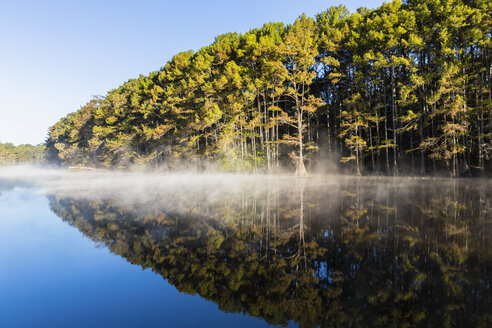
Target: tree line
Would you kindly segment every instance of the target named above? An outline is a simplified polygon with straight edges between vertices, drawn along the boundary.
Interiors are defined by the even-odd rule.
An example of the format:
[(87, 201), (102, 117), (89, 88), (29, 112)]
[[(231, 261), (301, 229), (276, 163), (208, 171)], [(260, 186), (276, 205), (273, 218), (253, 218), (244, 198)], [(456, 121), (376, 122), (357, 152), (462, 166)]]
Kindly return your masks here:
[(490, 172), (492, 145), (492, 83), (491, 2), (487, 0), (396, 0), (373, 10), (362, 8), (351, 14), (344, 6), (332, 7), (312, 17), (302, 15), (292, 24), (270, 23), (242, 34), (230, 33), (218, 36), (213, 43), (198, 50), (179, 53), (158, 71), (130, 80), (103, 96), (94, 98), (75, 112), (64, 117), (50, 128), (46, 144), (49, 160), (60, 163), (112, 167), (142, 166), (147, 167), (177, 167), (185, 163), (201, 169), (209, 162), (225, 171), (254, 171), (273, 172), (284, 168), (295, 167), (296, 174), (301, 175), (330, 159), (341, 169), (358, 174), (430, 174), (443, 171), (452, 176), (484, 175)]
[(45, 159), (45, 148), (44, 144), (34, 146), (29, 144), (24, 144), (16, 146), (11, 143), (0, 143), (0, 166), (11, 165), (22, 163), (42, 163)]

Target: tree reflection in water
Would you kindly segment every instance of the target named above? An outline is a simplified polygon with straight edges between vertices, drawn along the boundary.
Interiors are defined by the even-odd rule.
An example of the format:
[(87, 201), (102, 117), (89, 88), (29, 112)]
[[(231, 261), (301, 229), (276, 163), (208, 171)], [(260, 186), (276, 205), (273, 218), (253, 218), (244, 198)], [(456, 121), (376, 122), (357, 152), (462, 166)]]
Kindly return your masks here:
[(266, 181), (262, 187), (246, 185), (231, 193), (214, 190), (212, 185), (183, 191), (171, 190), (159, 196), (172, 206), (159, 206), (159, 201), (129, 205), (114, 199), (86, 199), (50, 196), (51, 208), (60, 217), (97, 243), (104, 243), (111, 251), (144, 268), (151, 268), (182, 292), (199, 295), (218, 304), (222, 311), (243, 313), (262, 318), (271, 324), (286, 325), (291, 319), (302, 327), (373, 326), (490, 326), (492, 322), (492, 221), (491, 190), (489, 182), (473, 181), (428, 180), (358, 179), (353, 178), (325, 184), (294, 180), (287, 189)]

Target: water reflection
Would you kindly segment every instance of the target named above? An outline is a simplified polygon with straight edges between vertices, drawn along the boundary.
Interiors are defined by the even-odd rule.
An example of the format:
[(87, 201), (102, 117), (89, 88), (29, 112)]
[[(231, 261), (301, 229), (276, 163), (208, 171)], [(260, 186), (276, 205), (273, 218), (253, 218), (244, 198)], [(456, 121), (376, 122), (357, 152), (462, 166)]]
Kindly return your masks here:
[(151, 268), (182, 292), (199, 295), (218, 304), (222, 311), (241, 312), (263, 319), (273, 325), (285, 325), (292, 320), (302, 327), (373, 326), (490, 326), (492, 322), (492, 220), (491, 185), (488, 181), (462, 180), (345, 179), (334, 181), (291, 180), (281, 184), (270, 181), (246, 183), (229, 190), (223, 188), (216, 190), (211, 184), (169, 188), (147, 201), (129, 204), (126, 199), (65, 197), (55, 194), (50, 196), (51, 209), (60, 217), (97, 243), (105, 245), (113, 252), (144, 268)]

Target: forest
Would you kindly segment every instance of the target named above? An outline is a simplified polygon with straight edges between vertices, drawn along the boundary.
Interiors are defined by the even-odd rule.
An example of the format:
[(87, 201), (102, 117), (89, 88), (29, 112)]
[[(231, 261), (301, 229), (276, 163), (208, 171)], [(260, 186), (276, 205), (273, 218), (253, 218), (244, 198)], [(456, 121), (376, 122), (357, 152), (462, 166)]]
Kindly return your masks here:
[(44, 162), (45, 158), (45, 148), (44, 144), (34, 146), (29, 144), (24, 144), (16, 146), (11, 143), (0, 143), (0, 166), (11, 165), (22, 163), (39, 163)]
[(52, 163), (109, 168), (128, 168), (132, 167), (178, 169), (186, 167), (200, 171), (209, 168), (232, 172), (294, 172), (300, 176), (313, 172), (331, 173), (336, 172), (371, 175), (414, 175), (481, 176), (490, 174), (492, 166), (492, 42), (492, 3), (488, 0), (396, 0), (372, 10), (361, 8), (351, 14), (344, 6), (332, 7), (312, 17), (303, 14), (291, 24), (269, 23), (244, 33), (228, 33), (216, 37), (213, 43), (198, 50), (178, 53), (159, 70), (130, 80), (103, 96), (96, 97), (76, 111), (62, 118), (50, 128), (46, 142), (47, 159)]

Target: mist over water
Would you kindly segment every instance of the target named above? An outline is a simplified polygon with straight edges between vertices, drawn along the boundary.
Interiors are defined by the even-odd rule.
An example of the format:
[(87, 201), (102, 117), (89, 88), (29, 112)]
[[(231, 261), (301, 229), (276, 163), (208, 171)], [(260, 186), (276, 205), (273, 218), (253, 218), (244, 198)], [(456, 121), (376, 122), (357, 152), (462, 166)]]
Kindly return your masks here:
[(109, 200), (116, 201), (123, 205), (133, 205), (138, 204), (157, 208), (168, 209), (182, 202), (190, 203), (197, 202), (213, 204), (221, 201), (226, 197), (232, 196), (257, 195), (267, 192), (279, 192), (292, 189), (324, 187), (337, 184), (341, 181), (352, 178), (331, 176), (314, 176), (306, 178), (296, 178), (291, 175), (270, 175), (203, 173), (166, 173), (144, 172), (104, 171), (81, 171), (23, 166), (15, 167), (0, 168), (0, 179), (3, 183), (20, 184), (37, 188), (39, 193), (91, 200)]
[[(441, 178), (358, 177), (338, 175), (314, 175), (303, 178), (297, 178), (289, 174), (280, 175), (204, 173), (172, 173), (117, 171), (83, 171), (26, 166), (0, 167), (0, 180), (1, 184), (22, 185), (36, 188), (40, 193), (62, 195), (68, 197), (96, 200), (110, 199), (120, 201), (121, 205), (138, 203), (165, 207), (174, 204), (170, 201), (166, 202), (166, 197), (171, 197), (173, 201), (179, 198), (187, 202), (218, 202), (228, 195), (258, 195), (266, 192), (275, 193), (304, 190), (330, 190), (352, 185), (362, 188), (360, 196), (369, 197), (376, 199), (384, 197), (395, 188), (400, 192), (411, 194), (416, 187), (423, 186), (427, 188), (446, 187), (460, 185), (479, 185), (486, 189), (492, 186), (492, 180), (488, 179), (458, 180)], [(155, 205), (156, 200), (161, 203)]]
[(24, 188), (46, 197), (52, 212), (97, 245), (101, 245), (130, 263), (152, 270), (180, 291), (214, 302), (222, 312), (247, 314), (271, 325), (298, 325), (302, 327), (369, 326), (469, 326), (490, 325), (492, 317), (492, 181), (485, 179), (423, 179), (334, 176), (314, 176), (299, 178), (286, 175), (257, 175), (81, 171), (16, 167), (0, 169), (0, 189)]

